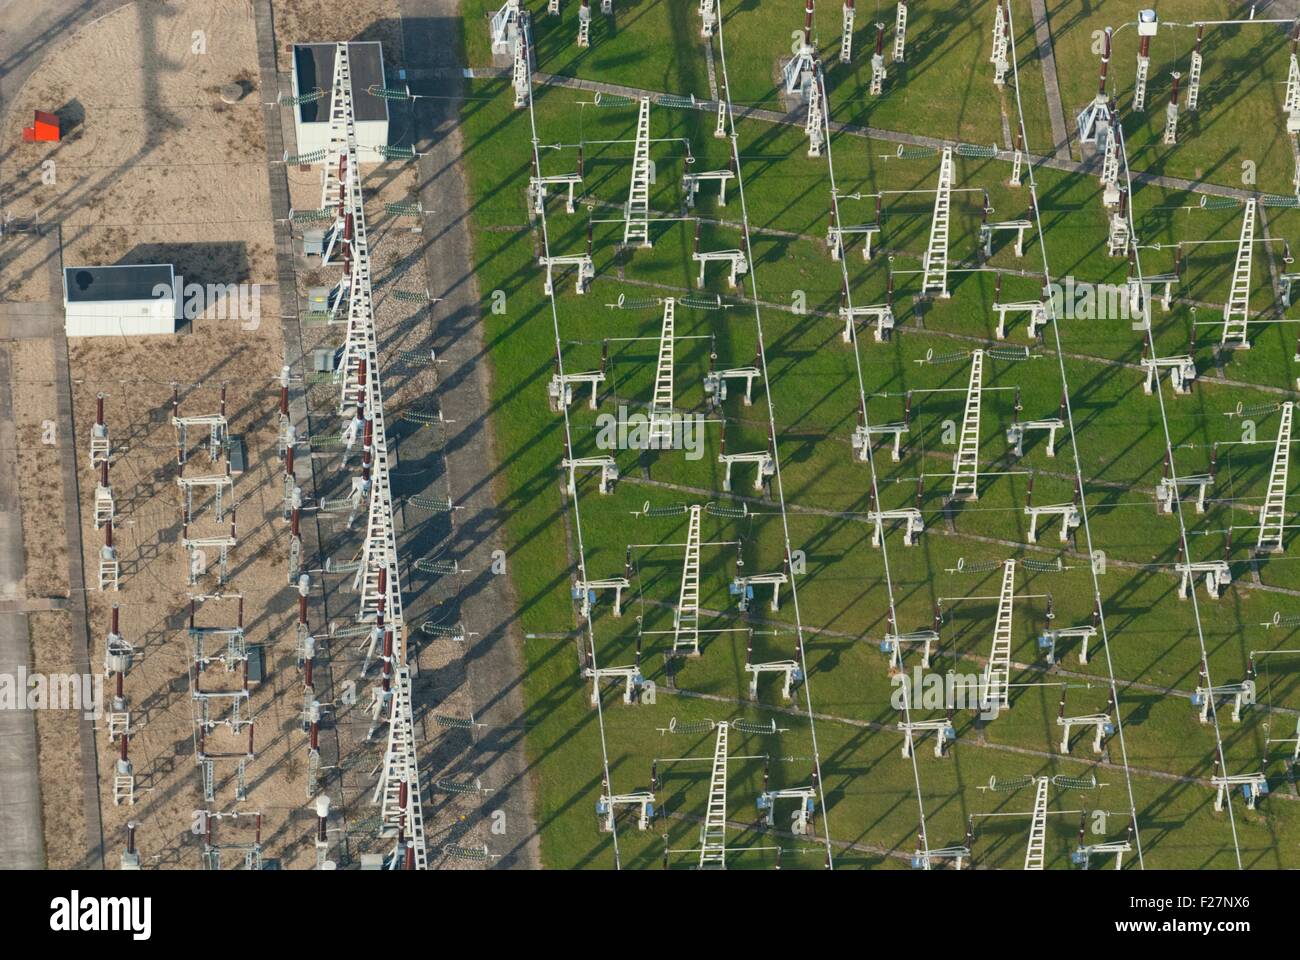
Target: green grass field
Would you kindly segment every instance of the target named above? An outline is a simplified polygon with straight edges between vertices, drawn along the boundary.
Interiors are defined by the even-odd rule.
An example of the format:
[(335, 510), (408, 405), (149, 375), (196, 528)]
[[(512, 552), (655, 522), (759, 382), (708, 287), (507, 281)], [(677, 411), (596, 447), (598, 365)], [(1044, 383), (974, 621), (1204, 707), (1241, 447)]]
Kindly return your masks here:
[[(991, 777), (1096, 775), (1095, 790), (1050, 789), (1046, 866), (1067, 869), (1085, 813), (1091, 842), (1121, 839), (1134, 810), (1142, 849), (1124, 867), (1235, 868), (1300, 866), (1300, 810), (1290, 760), (1300, 706), (1300, 655), (1263, 653), (1299, 648), (1300, 583), (1289, 529), (1285, 552), (1252, 557), (1281, 412), (1300, 373), (1291, 318), (1274, 293), (1284, 239), (1300, 240), (1297, 212), (1266, 207), (1251, 289), (1251, 350), (1217, 349), (1243, 208), (1201, 203), (1201, 195), (1137, 182), (1131, 202), (1144, 275), (1171, 272), (1178, 247), (1184, 267), (1170, 311), (1153, 305), (1151, 338), (1160, 357), (1191, 353), (1199, 375), (1189, 395), (1143, 393), (1143, 333), (1130, 318), (1058, 318), (1035, 342), (1016, 317), (999, 343), (992, 304), (998, 275), (1004, 302), (1040, 298), (1045, 255), (1052, 281), (1123, 285), (1128, 262), (1106, 254), (1107, 220), (1096, 175), (1038, 166), (1032, 173), (1041, 221), (1018, 257), (1003, 233), (986, 261), (977, 249), (986, 196), (992, 221), (1026, 216), (1031, 182), (1012, 188), (1004, 159), (956, 158), (948, 299), (918, 298), (940, 158), (899, 156), (895, 140), (844, 133), (830, 140), (843, 223), (870, 223), (882, 194), (881, 229), (870, 261), (851, 238), (844, 263), (854, 304), (881, 303), (892, 271), (897, 330), (882, 343), (864, 325), (847, 345), (838, 313), (843, 275), (825, 244), (833, 197), (827, 157), (808, 158), (803, 125), (737, 118), (735, 130), (753, 263), (736, 290), (714, 263), (701, 290), (692, 253), (697, 219), (705, 251), (743, 245), (742, 199), (733, 180), (724, 207), (709, 183), (689, 210), (681, 174), (727, 167), (731, 143), (714, 137), (714, 111), (652, 107), (651, 249), (621, 250), (637, 106), (550, 84), (532, 91), (542, 175), (585, 171), (574, 214), (553, 190), (544, 215), (552, 255), (582, 253), (590, 228), (596, 281), (579, 296), (572, 267), (557, 270), (554, 301), (543, 293), (541, 222), (528, 203), (532, 129), (506, 78), (469, 81), (463, 116), (475, 235), (513, 579), (526, 643), (529, 744), (544, 862), (552, 868), (687, 867), (697, 862), (714, 738), (694, 721), (740, 719), (779, 727), (775, 735), (731, 732), (728, 797), (728, 867), (802, 867), (838, 867), (907, 868), (923, 812), (930, 849), (961, 844), (970, 825), (977, 867), (1022, 867), (1035, 789), (988, 790)], [(883, 97), (868, 95), (873, 15), (860, 10), (853, 63), (838, 64), (839, 7), (818, 7), (818, 35), (833, 120), (1004, 148), (1020, 118), (1013, 88), (995, 89), (988, 59), (993, 4), (926, 2), (912, 17), (907, 64), (890, 72)], [(1186, 54), (1183, 29), (1156, 38), (1149, 111), (1125, 120), (1132, 169), (1237, 185), (1238, 156), (1258, 150), (1259, 191), (1287, 193), (1292, 164), (1285, 137), (1253, 139), (1248, 131), (1278, 128), (1281, 107), (1233, 92), (1286, 78), (1283, 45), (1243, 29), (1209, 44), (1201, 111), (1173, 149), (1159, 145), (1169, 65)], [(709, 100), (722, 68), (719, 38), (701, 39), (695, 2), (620, 2), (613, 22), (596, 13), (590, 49), (576, 48), (576, 2), (554, 18), (532, 5), (538, 71)], [(980, 674), (991, 646), (1003, 560), (1016, 558), (1010, 709), (989, 722), (964, 709), (952, 717), (957, 742), (936, 759), (928, 733), (905, 759), (887, 656), (879, 650), (892, 605), (897, 631), (929, 629), (937, 604), (944, 617), (929, 673)], [(801, 20), (796, 5), (753, 1), (724, 7), (723, 38), (732, 101), (780, 110), (777, 66)], [(654, 386), (663, 297), (677, 297), (674, 409), (705, 415), (700, 454), (600, 447), (602, 416), (646, 412)], [(1224, 703), (1217, 710), (1228, 773), (1265, 772), (1271, 792), (1252, 812), (1235, 791), (1231, 811), (1214, 811), (1215, 726), (1199, 723), (1189, 694), (1198, 685), (1202, 648), (1214, 684), (1241, 681), (1253, 650), (1259, 700), (1234, 724)], [(1051, 20), (1067, 118), (1096, 90), (1089, 31), (1132, 14), (1126, 6), (1057, 4)], [(1186, 487), (1180, 509), (1191, 561), (1228, 560), (1234, 582), (1214, 601), (1198, 578), (1194, 601), (1178, 597), (1179, 516), (1156, 512), (1168, 426), (1174, 469), (1184, 477), (1217, 468), (1203, 513)], [(565, 417), (547, 407), (557, 331), (565, 371), (607, 370), (595, 411), (580, 387), (566, 417), (574, 457), (614, 454), (622, 477), (610, 496), (599, 494), (596, 473), (579, 473), (576, 500), (564, 493)], [(701, 527), (700, 657), (669, 658), (688, 521), (677, 505), (707, 504)], [(947, 503), (973, 348), (985, 350), (978, 501)], [(1050, 153), (1051, 128), (1028, 2), (1013, 2), (1023, 121), (1030, 150)], [(771, 789), (807, 786), (821, 767), (814, 835), (790, 835), (788, 799), (768, 831), (754, 805), (767, 775)], [(603, 666), (631, 664), (638, 650), (656, 702), (626, 706), (617, 683), (604, 684), (599, 712), (580, 670), (586, 650)], [(1096, 756), (1084, 730), (1062, 754), (1056, 712), (1064, 689), (1070, 716), (1104, 712), (1113, 675), (1122, 727)], [(614, 837), (597, 829), (597, 797), (649, 789), (654, 764), (659, 815), (645, 832), (623, 815)], [(720, 411), (707, 410), (706, 372), (752, 364), (759, 341), (751, 277), (757, 294), (766, 372), (747, 407), (734, 380)], [(882, 441), (868, 464), (850, 446), (863, 397), (871, 424), (900, 421), (910, 395), (910, 422), (897, 463)], [(873, 469), (882, 509), (920, 506), (926, 530), (913, 547), (892, 527), (878, 549), (867, 518)], [(602, 593), (587, 623), (569, 596), (581, 556), (588, 580), (633, 573), (620, 618)], [(789, 543), (798, 567), (775, 612), (765, 585), (744, 614), (728, 588), (736, 575), (779, 571)], [(1042, 518), (1032, 546), (1023, 505), (1032, 479), (1034, 505), (1069, 503), (1079, 471), (1087, 524), (1062, 543), (1059, 518)], [(745, 647), (757, 662), (804, 657), (809, 675), (787, 703), (769, 675), (750, 701)], [(763, 449), (771, 412), (781, 476), (757, 491), (753, 464), (737, 464), (727, 493), (718, 453)], [(1097, 591), (1106, 626), (1082, 664), (1077, 640), (1063, 641), (1049, 666), (1037, 639), (1045, 629), (1091, 623)], [(1044, 433), (1030, 433), (1018, 458), (1004, 435), (1012, 421), (1054, 417), (1068, 392), (1072, 422), (1049, 457)], [(468, 3), (465, 15), (469, 64), (490, 65), (485, 5)], [(1133, 28), (1117, 34), (1116, 82), (1131, 82)], [(1226, 7), (1188, 0), (1178, 19)], [(912, 719), (940, 718), (944, 711), (913, 705)], [(902, 660), (909, 679), (921, 656), (909, 647)]]

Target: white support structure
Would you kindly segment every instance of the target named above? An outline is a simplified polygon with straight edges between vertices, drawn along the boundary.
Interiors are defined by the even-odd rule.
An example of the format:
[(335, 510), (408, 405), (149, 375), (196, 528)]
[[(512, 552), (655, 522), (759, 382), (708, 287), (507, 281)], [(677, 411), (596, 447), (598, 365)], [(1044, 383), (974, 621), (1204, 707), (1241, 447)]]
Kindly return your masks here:
[(421, 796), (421, 786), (416, 751), (411, 692), (411, 669), (403, 664), (395, 670), (392, 691), (388, 741), (379, 779), (371, 803), (381, 802), (381, 820), (383, 835), (403, 835), (414, 854), (415, 869), (427, 869), (428, 864)]
[(1170, 383), (1175, 394), (1180, 395), (1188, 394), (1197, 375), (1194, 359), (1191, 355), (1177, 357), (1141, 358), (1141, 365), (1147, 371), (1143, 387), (1145, 394), (1152, 395), (1157, 384), (1160, 370), (1167, 369), (1170, 373)]
[(1118, 137), (1108, 137), (1103, 150), (1103, 159), (1100, 176), (1100, 182), (1103, 189), (1103, 203), (1108, 209), (1116, 207), (1120, 201), (1121, 193), (1119, 177)]
[[(729, 724), (724, 721), (716, 724), (716, 740), (711, 772), (710, 789), (704, 824), (701, 828), (701, 846), (699, 868), (725, 869), (725, 842), (726, 820), (728, 735)], [(693, 514), (693, 520), (697, 519), (698, 514)]]
[(873, 238), (881, 232), (880, 223), (863, 224), (844, 226), (837, 226), (834, 221), (834, 210), (832, 210), (832, 221), (828, 230), (826, 242), (830, 252), (832, 261), (838, 262), (844, 255), (845, 236), (863, 235), (865, 239), (862, 253), (864, 261), (870, 261), (872, 253)]
[(699, 617), (698, 610), (699, 596), (701, 520), (702, 506), (692, 505), (689, 509), (688, 531), (678, 603), (674, 616), (674, 631), (673, 654), (699, 655)]
[(1213, 776), (1210, 784), (1216, 788), (1215, 811), (1221, 812), (1234, 786), (1241, 786), (1248, 810), (1255, 810), (1258, 799), (1269, 793), (1266, 776), (1262, 773), (1220, 776)]
[(726, 206), (726, 199), (727, 185), (735, 176), (734, 172), (728, 169), (682, 174), (682, 186), (686, 194), (686, 202), (688, 209), (694, 209), (702, 182), (717, 182), (719, 186), (719, 195), (718, 206)]
[(531, 98), (531, 77), (532, 61), (531, 57), (529, 20), (527, 10), (521, 10), (519, 16), (519, 28), (514, 43), (512, 80), (515, 96), (514, 104), (516, 108), (527, 107)]
[(520, 22), (525, 13), (521, 8), (520, 0), (507, 0), (491, 18), (490, 29), (493, 55), (512, 55), (514, 47), (514, 41), (520, 28)]
[(746, 663), (745, 670), (750, 673), (749, 696), (750, 700), (757, 700), (759, 678), (761, 674), (769, 673), (780, 674), (782, 678), (782, 699), (790, 702), (794, 684), (802, 680), (802, 673), (797, 662), (793, 660), (784, 660), (758, 664)]
[(720, 98), (718, 101), (714, 134), (715, 139), (724, 139), (728, 136), (727, 129), (727, 102), (725, 98)]
[[(873, 337), (876, 342), (884, 342), (895, 327), (895, 317), (891, 303), (887, 303), (853, 307), (841, 306), (838, 313), (846, 321), (842, 336), (844, 342), (852, 342), (852, 331), (854, 323), (859, 320), (863, 320), (874, 323)], [(864, 453), (861, 459), (865, 459)]]
[(115, 503), (111, 485), (108, 481), (107, 461), (105, 459), (100, 466), (101, 476), (95, 487), (94, 502), (94, 523), (97, 528), (107, 523), (111, 524), (115, 517)]
[(872, 71), (869, 88), (869, 95), (878, 96), (883, 93), (883, 84), (888, 75), (883, 51), (884, 33), (884, 23), (875, 23), (876, 31), (876, 40), (871, 62)]
[(1067, 754), (1071, 752), (1071, 739), (1073, 728), (1093, 726), (1094, 732), (1092, 747), (1094, 753), (1099, 754), (1103, 752), (1105, 737), (1115, 729), (1109, 716), (1101, 714), (1070, 717), (1058, 716), (1056, 723), (1064, 730), (1060, 747), (1061, 752)]
[(1175, 145), (1177, 141), (1177, 131), (1179, 112), (1178, 98), (1180, 73), (1173, 71), (1171, 96), (1166, 111), (1166, 119), (1162, 142), (1165, 146)]
[(924, 528), (923, 518), (920, 510), (914, 507), (893, 510), (869, 511), (867, 516), (868, 522), (872, 524), (871, 546), (875, 548), (881, 548), (884, 536), (884, 523), (901, 521), (904, 525), (904, 545), (910, 547), (916, 545)]
[(753, 485), (755, 490), (761, 491), (765, 483), (775, 472), (775, 463), (770, 448), (764, 450), (730, 454), (726, 453), (720, 453), (717, 461), (725, 466), (722, 488), (724, 492), (730, 492), (732, 488), (731, 477), (733, 465), (748, 463), (756, 465), (757, 469)]
[(1195, 688), (1191, 702), (1193, 706), (1198, 707), (1198, 719), (1203, 724), (1210, 723), (1210, 709), (1212, 700), (1216, 702), (1218, 697), (1230, 697), (1234, 700), (1230, 719), (1234, 723), (1240, 723), (1243, 707), (1256, 704), (1256, 685), (1253, 679), (1247, 679), (1238, 683), (1226, 684), (1207, 687), (1199, 685)]
[(1300, 61), (1293, 45), (1293, 50), (1290, 56), (1283, 111), (1286, 115), (1286, 129), (1289, 134), (1300, 132)]
[(886, 633), (880, 644), (880, 651), (889, 655), (889, 670), (892, 674), (902, 668), (902, 648), (906, 645), (922, 645), (921, 669), (929, 669), (932, 650), (940, 639), (937, 630), (928, 629), (901, 634)]
[(1229, 295), (1223, 311), (1224, 323), (1221, 344), (1249, 349), (1248, 328), (1249, 306), (1255, 233), (1257, 199), (1251, 198), (1245, 202), (1242, 225)]
[(738, 249), (733, 250), (693, 252), (692, 257), (699, 265), (699, 273), (697, 279), (697, 284), (700, 288), (705, 286), (706, 267), (707, 263), (718, 262), (727, 263), (729, 267), (728, 284), (733, 290), (738, 284), (738, 278), (748, 272), (749, 268), (748, 262), (744, 252)]
[(1022, 313), (1027, 316), (1027, 324), (1026, 331), (1028, 339), (1035, 340), (1038, 335), (1038, 328), (1047, 325), (1047, 314), (1045, 302), (1039, 301), (1022, 301), (1024, 302), (996, 303), (992, 305), (999, 315), (995, 333), (996, 339), (1001, 340), (1005, 339), (1006, 320), (1008, 314), (1017, 314)]
[(824, 92), (821, 76), (820, 63), (814, 59), (811, 81), (808, 88), (808, 102), (804, 130), (808, 143), (807, 156), (811, 158), (820, 157), (824, 140)]
[(766, 790), (757, 798), (757, 810), (764, 815), (764, 823), (769, 827), (774, 827), (776, 822), (775, 815), (776, 800), (793, 799), (797, 801), (796, 807), (791, 813), (790, 832), (796, 836), (804, 836), (808, 831), (811, 819), (815, 813), (816, 787), (785, 788), (776, 790)]
[(1024, 456), (1023, 446), (1026, 435), (1031, 431), (1039, 430), (1048, 432), (1048, 438), (1045, 453), (1047, 457), (1051, 458), (1055, 457), (1055, 450), (1057, 430), (1064, 430), (1064, 421), (1054, 417), (1025, 421), (1016, 421), (1007, 428), (1006, 435), (1007, 442), (1012, 446), (1014, 454), (1017, 458)]
[(1029, 838), (1024, 865), (1024, 869), (1040, 871), (1045, 868), (1045, 854), (1048, 792), (1051, 779), (1044, 776), (1035, 779), (1036, 790)]
[(581, 295), (586, 293), (594, 279), (594, 263), (592, 257), (588, 254), (547, 256), (539, 257), (539, 265), (545, 267), (544, 292), (548, 297), (554, 293), (553, 274), (554, 268), (558, 266), (577, 266), (578, 270), (575, 282), (575, 290), (577, 294)]
[(770, 609), (774, 612), (779, 611), (779, 595), (780, 587), (788, 583), (789, 578), (784, 570), (774, 573), (737, 576), (732, 582), (729, 587), (730, 594), (739, 598), (738, 604), (741, 611), (746, 613), (750, 601), (753, 599), (753, 586), (769, 586), (773, 587)]
[(898, 730), (905, 734), (901, 752), (902, 757), (911, 758), (914, 751), (914, 739), (916, 735), (929, 731), (935, 732), (934, 754), (935, 758), (944, 758), (947, 743), (956, 739), (956, 734), (950, 719), (946, 719), (914, 721), (900, 721), (897, 725)]
[(1223, 589), (1232, 583), (1231, 571), (1227, 562), (1220, 560), (1176, 564), (1175, 570), (1181, 577), (1177, 595), (1182, 599), (1188, 599), (1194, 587), (1196, 576), (1204, 574), (1207, 592), (1211, 599), (1219, 599)]
[(1256, 552), (1278, 552), (1283, 550), (1289, 470), (1289, 450), (1291, 441), (1294, 403), (1289, 401), (1281, 404), (1281, 418), (1270, 471), (1265, 501), (1260, 510), (1259, 531)]
[(1109, 256), (1114, 257), (1128, 256), (1131, 237), (1128, 221), (1124, 212), (1126, 194), (1121, 191), (1119, 205), (1110, 215), (1109, 222), (1107, 247)]
[(619, 478), (619, 472), (614, 456), (608, 455), (582, 458), (563, 458), (560, 467), (568, 471), (566, 489), (570, 497), (576, 497), (576, 471), (580, 469), (600, 469), (599, 491), (603, 496), (613, 492), (613, 486)]
[(1023, 508), (1025, 515), (1030, 517), (1030, 527), (1028, 532), (1027, 543), (1032, 544), (1037, 543), (1037, 524), (1040, 516), (1058, 516), (1062, 519), (1058, 537), (1063, 544), (1069, 541), (1073, 532), (1081, 524), (1081, 513), (1077, 503), (1070, 503), (1039, 506), (1027, 505)]
[(812, 41), (812, 29), (814, 10), (814, 0), (806, 0), (804, 26), (798, 45), (794, 48), (792, 57), (782, 65), (783, 90), (787, 96), (793, 96), (797, 94), (802, 98), (806, 97), (811, 80), (816, 54)]
[(648, 828), (651, 818), (655, 816), (654, 805), (654, 794), (648, 791), (640, 791), (629, 794), (619, 795), (602, 794), (597, 802), (596, 810), (599, 820), (601, 832), (613, 832), (618, 807), (624, 806), (631, 807), (637, 811), (636, 828), (643, 831)]
[(651, 169), (650, 152), (650, 97), (642, 97), (639, 103), (631, 181), (628, 201), (626, 205), (623, 244), (629, 246), (635, 243), (642, 247), (652, 247), (649, 232), (649, 193)]
[(1166, 515), (1174, 513), (1174, 505), (1180, 498), (1178, 492), (1179, 487), (1196, 487), (1196, 494), (1194, 500), (1196, 513), (1204, 515), (1207, 491), (1214, 482), (1214, 476), (1210, 474), (1199, 474), (1197, 475), (1180, 476), (1175, 479), (1163, 476), (1155, 488), (1158, 511)]
[(1204, 27), (1199, 25), (1195, 49), (1191, 56), (1189, 70), (1186, 109), (1191, 112), (1198, 110), (1201, 75), (1203, 67), (1203, 56), (1200, 49), (1203, 36)]
[(183, 493), (183, 524), (193, 523), (193, 506), (194, 490), (213, 490), (213, 510), (215, 522), (220, 523), (224, 522), (224, 503), (227, 498), (233, 501), (233, 482), (229, 473), (212, 476), (198, 477), (176, 477), (177, 484)]
[(1082, 866), (1085, 870), (1089, 869), (1091, 858), (1111, 854), (1115, 855), (1115, 870), (1122, 869), (1123, 856), (1133, 850), (1132, 844), (1129, 840), (1098, 843), (1080, 846), (1072, 856), (1072, 862)]
[(578, 17), (578, 31), (576, 43), (579, 48), (587, 48), (590, 44), (590, 26), (592, 15), (589, 0), (581, 0)]
[(873, 438), (882, 436), (892, 438), (890, 445), (891, 458), (894, 463), (901, 461), (901, 445), (903, 435), (909, 432), (910, 413), (906, 411), (904, 421), (882, 424), (866, 424), (860, 420), (851, 438), (851, 446), (858, 461), (863, 462), (868, 461)]
[(97, 397), (97, 413), (96, 420), (92, 427), (90, 437), (90, 465), (92, 469), (99, 469), (101, 462), (111, 459), (111, 447), (108, 429), (103, 416), (104, 396), (101, 392)]
[(575, 385), (588, 384), (590, 388), (589, 408), (593, 410), (597, 409), (598, 403), (599, 388), (606, 378), (604, 370), (574, 373), (554, 374), (548, 387), (548, 397), (552, 406), (557, 412), (571, 405), (573, 398), (573, 389)]
[(719, 371), (711, 371), (705, 375), (703, 387), (710, 406), (719, 408), (726, 399), (728, 394), (727, 381), (733, 379), (745, 379), (745, 390), (743, 398), (743, 406), (752, 406), (752, 390), (754, 381), (761, 375), (757, 367), (752, 367), (735, 368)]
[(980, 242), (983, 255), (986, 259), (992, 257), (993, 236), (995, 232), (1016, 232), (1016, 237), (1014, 248), (1014, 256), (1023, 257), (1024, 241), (1025, 235), (1033, 226), (1032, 222), (1026, 218), (988, 223), (982, 223), (980, 227)]
[(1010, 68), (1009, 51), (1009, 26), (1007, 16), (1004, 10), (1003, 0), (997, 0), (990, 61), (994, 66), (994, 85), (1000, 87), (1004, 86), (1007, 74)]
[(1158, 19), (1154, 10), (1143, 9), (1139, 13), (1138, 27), (1139, 45), (1132, 108), (1135, 112), (1144, 111), (1145, 105), (1150, 65), (1150, 58), (1149, 54), (1151, 38), (1156, 35), (1158, 28)]
[(842, 25), (841, 40), (839, 52), (839, 59), (841, 63), (850, 63), (852, 58), (852, 46), (855, 15), (855, 0), (843, 0), (842, 15)]
[(717, 21), (717, 0), (699, 0), (698, 11), (701, 18), (701, 38), (712, 38)]
[(978, 462), (982, 384), (983, 350), (974, 350), (972, 354), (972, 363), (958, 448), (953, 461), (954, 476), (951, 497), (955, 499), (978, 500)]
[(908, 13), (907, 5), (903, 0), (899, 0), (896, 6), (895, 31), (893, 39), (892, 57), (893, 63), (901, 63), (905, 61), (906, 36)]
[(623, 704), (639, 703), (638, 691), (644, 680), (639, 666), (623, 666), (619, 667), (584, 668), (582, 676), (592, 681), (591, 706), (597, 706), (600, 701), (600, 681), (617, 680), (624, 684)]
[(983, 679), (984, 709), (1000, 710), (1010, 708), (1009, 690), (1013, 615), (1015, 559), (1009, 559), (1003, 562), (1003, 573), (990, 655), (985, 667)]
[(621, 600), (623, 590), (630, 588), (630, 581), (623, 577), (596, 580), (576, 581), (572, 590), (572, 595), (580, 604), (581, 616), (585, 619), (589, 619), (591, 615), (591, 609), (596, 599), (596, 595), (598, 590), (613, 589), (615, 597), (614, 601), (613, 614), (615, 618), (621, 617)]
[(925, 256), (921, 295), (926, 296), (933, 293), (945, 299), (950, 296), (947, 284), (948, 265), (947, 259), (951, 210), (951, 193), (954, 175), (953, 149), (949, 146), (944, 146), (942, 153), (931, 227)]
[(1079, 664), (1087, 665), (1088, 661), (1089, 641), (1097, 635), (1097, 627), (1089, 625), (1075, 627), (1049, 629), (1040, 634), (1038, 641), (1039, 648), (1044, 650), (1046, 662), (1050, 665), (1057, 663), (1057, 642), (1065, 640), (1080, 640), (1079, 651)]
[(650, 409), (649, 424), (649, 437), (652, 446), (671, 440), (673, 427), (675, 298), (665, 298), (654, 388)]
[(575, 195), (576, 187), (582, 184), (584, 179), (582, 174), (574, 173), (531, 177), (529, 182), (533, 203), (533, 210), (535, 215), (540, 216), (544, 213), (544, 207), (548, 187), (562, 187), (566, 189), (566, 213), (571, 214), (575, 213), (576, 207), (576, 199)]

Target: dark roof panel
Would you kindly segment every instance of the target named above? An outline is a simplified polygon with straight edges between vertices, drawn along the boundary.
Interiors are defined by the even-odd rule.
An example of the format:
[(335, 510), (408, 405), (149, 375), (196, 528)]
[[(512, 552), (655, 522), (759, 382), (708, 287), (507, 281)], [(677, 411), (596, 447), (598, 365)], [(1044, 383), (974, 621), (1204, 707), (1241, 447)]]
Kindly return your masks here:
[(170, 264), (103, 266), (77, 266), (64, 268), (65, 297), (68, 303), (163, 299), (153, 292), (158, 285), (165, 285), (171, 292), (174, 272)]
[[(324, 91), (324, 96), (317, 100), (298, 105), (299, 117), (301, 123), (328, 122), (332, 96), (335, 44), (331, 43), (294, 45), (294, 66), (299, 97), (318, 89)], [(360, 121), (382, 121), (388, 119), (387, 101), (366, 92), (370, 86), (384, 86), (381, 44), (377, 41), (349, 42), (349, 63), (351, 70), (355, 120)]]

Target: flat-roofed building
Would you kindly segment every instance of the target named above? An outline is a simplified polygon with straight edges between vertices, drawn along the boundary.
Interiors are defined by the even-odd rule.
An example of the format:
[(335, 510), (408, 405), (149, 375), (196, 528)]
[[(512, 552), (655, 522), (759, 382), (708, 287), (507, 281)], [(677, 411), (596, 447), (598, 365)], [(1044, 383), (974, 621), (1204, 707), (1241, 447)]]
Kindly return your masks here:
[[(319, 90), (324, 94), (317, 99), (294, 106), (296, 152), (301, 155), (326, 148), (328, 144), (336, 43), (315, 43), (293, 45), (292, 89), (295, 99)], [(348, 60), (352, 84), (353, 109), (360, 161), (369, 163), (383, 161), (383, 157), (377, 148), (387, 145), (389, 128), (388, 101), (368, 92), (372, 88), (382, 88), (386, 85), (381, 45), (378, 41), (348, 42)]]
[(174, 334), (176, 329), (176, 307), (173, 266), (169, 264), (84, 266), (65, 267), (63, 275), (65, 328), (68, 337), (108, 336), (129, 336)]

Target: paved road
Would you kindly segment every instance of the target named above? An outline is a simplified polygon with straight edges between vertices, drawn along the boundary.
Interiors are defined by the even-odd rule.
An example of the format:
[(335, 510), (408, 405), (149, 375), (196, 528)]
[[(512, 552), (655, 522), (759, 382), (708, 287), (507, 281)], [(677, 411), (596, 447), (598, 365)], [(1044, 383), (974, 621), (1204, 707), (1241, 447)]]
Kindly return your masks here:
[[(490, 410), (489, 375), (479, 307), (481, 302), (474, 276), (459, 119), (459, 16), (457, 0), (401, 0), (405, 50), (413, 75), (438, 74), (442, 79), (413, 83), (413, 90), (446, 98), (420, 101), (416, 118), (420, 161), (421, 201), (425, 210), (426, 272), (430, 293), (445, 300), (435, 306), (433, 340), (440, 359), (438, 405), (447, 419), (456, 425), (445, 446), (450, 496), (458, 507), (448, 542), (450, 554), (472, 571), (490, 571), (493, 551), (504, 547), (501, 531), (504, 518), (496, 504), (492, 483), (495, 461)], [(495, 790), (484, 812), (504, 811), (504, 835), (489, 835), (483, 823), (472, 831), (486, 841), (498, 867), (533, 869), (541, 867), (523, 734), (522, 633), (517, 620), (518, 605), (505, 576), (485, 575), (464, 583), (458, 600), (466, 629), (474, 632), (464, 652), (465, 679), (475, 719), (486, 726), (482, 734), (465, 747), (460, 762)]]

